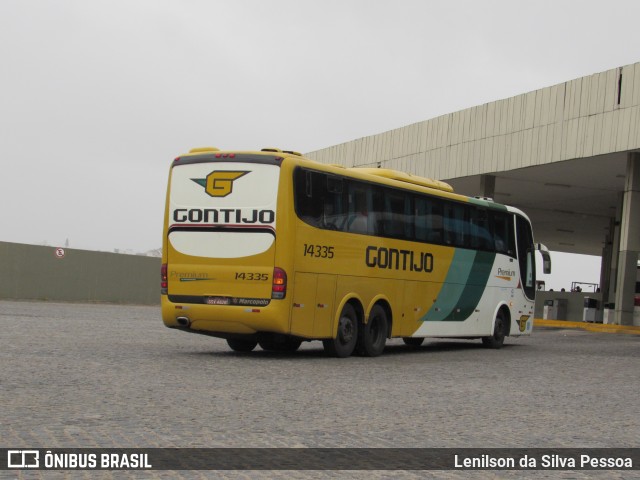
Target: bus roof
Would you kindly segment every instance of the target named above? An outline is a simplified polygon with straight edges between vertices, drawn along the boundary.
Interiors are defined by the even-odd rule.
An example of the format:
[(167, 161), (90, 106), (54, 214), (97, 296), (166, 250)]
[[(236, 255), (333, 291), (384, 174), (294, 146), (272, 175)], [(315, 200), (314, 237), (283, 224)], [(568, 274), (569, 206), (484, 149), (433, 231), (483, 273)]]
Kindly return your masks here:
[(384, 168), (358, 167), (347, 167), (337, 164), (325, 164), (303, 156), (299, 152), (270, 147), (264, 148), (259, 151), (241, 151), (227, 150), (223, 151), (215, 147), (192, 148), (189, 152), (178, 157), (191, 157), (200, 155), (209, 156), (213, 155), (232, 159), (241, 160), (241, 155), (258, 155), (270, 157), (276, 154), (276, 160), (281, 161), (287, 158), (304, 165), (330, 172), (351, 175), (355, 177), (393, 186), (402, 187), (419, 191), (420, 187), (427, 188), (434, 194), (455, 199), (464, 200), (491, 208), (506, 208), (510, 211), (528, 218), (523, 212), (516, 208), (502, 205), (483, 198), (477, 198), (455, 193), (451, 185), (442, 181), (419, 176), (396, 170)]
[(404, 172), (391, 169), (376, 168), (354, 167), (349, 170), (354, 170), (369, 174), (413, 184), (453, 193), (453, 188), (447, 183), (429, 178), (421, 177)]

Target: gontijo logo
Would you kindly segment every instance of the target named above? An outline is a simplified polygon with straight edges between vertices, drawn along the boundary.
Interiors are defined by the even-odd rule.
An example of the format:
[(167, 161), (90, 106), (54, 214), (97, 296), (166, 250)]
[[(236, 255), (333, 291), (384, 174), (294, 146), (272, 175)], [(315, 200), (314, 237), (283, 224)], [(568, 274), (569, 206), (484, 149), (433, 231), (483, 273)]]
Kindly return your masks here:
[[(252, 224), (272, 225), (275, 221), (275, 211), (268, 209), (230, 208), (176, 208), (173, 212), (173, 219), (176, 224), (193, 224), (226, 225), (233, 224), (237, 225)], [(227, 171), (217, 170), (210, 173), (203, 179), (191, 178), (192, 181), (203, 187), (208, 195), (212, 197), (223, 198), (232, 193), (234, 182), (252, 171)]]
[(234, 181), (250, 172), (248, 171), (213, 171), (203, 179), (191, 179), (191, 180), (204, 187), (207, 194), (213, 197), (225, 197), (231, 193), (232, 193)]

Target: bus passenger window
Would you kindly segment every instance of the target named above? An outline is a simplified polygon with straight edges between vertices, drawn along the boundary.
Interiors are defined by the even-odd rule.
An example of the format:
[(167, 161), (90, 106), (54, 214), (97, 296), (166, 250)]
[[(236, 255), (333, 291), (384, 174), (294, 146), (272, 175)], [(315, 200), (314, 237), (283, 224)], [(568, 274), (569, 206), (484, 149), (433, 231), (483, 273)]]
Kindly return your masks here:
[(415, 240), (425, 242), (428, 240), (428, 229), (427, 208), (426, 199), (419, 197), (415, 199), (415, 213), (414, 217), (415, 221)]
[[(409, 205), (407, 195), (400, 193), (386, 191), (385, 194), (384, 229), (385, 236), (389, 236), (395, 238), (409, 238), (413, 234), (412, 230), (408, 230), (408, 220), (410, 209), (406, 209)], [(411, 219), (411, 224), (414, 222)]]
[(443, 230), (442, 203), (432, 198), (416, 197), (415, 202), (415, 232), (416, 240), (429, 243), (443, 244)]
[(322, 200), (324, 193), (323, 183), (324, 175), (314, 172), (301, 169), (297, 169), (294, 174), (294, 204), (296, 212), (299, 218), (310, 225), (317, 227), (321, 227), (322, 221)]
[(415, 240), (415, 224), (413, 206), (413, 197), (405, 194), (404, 197), (404, 212), (403, 216), (404, 230), (404, 238), (408, 240)]
[(374, 235), (383, 235), (384, 233), (383, 227), (384, 207), (384, 194), (382, 188), (370, 185), (368, 186), (370, 207), (369, 208), (369, 221), (370, 233)]
[(465, 221), (465, 207), (458, 204), (450, 203), (445, 205), (444, 229), (445, 231), (445, 244), (460, 247), (467, 247), (466, 242), (468, 234), (468, 222)]
[(493, 239), (491, 235), (488, 212), (484, 209), (471, 207), (470, 210), (470, 232), (471, 248), (489, 251), (493, 251), (495, 247)]
[(337, 194), (327, 194), (324, 205), (323, 220), (323, 228), (334, 230), (341, 230), (344, 228), (347, 215), (346, 214), (346, 206), (341, 194)]
[(349, 193), (348, 200), (349, 204), (348, 208), (349, 212), (345, 228), (347, 232), (361, 233), (365, 234), (369, 232), (369, 211), (366, 186), (361, 186), (352, 181), (349, 187)]
[(511, 215), (499, 212), (491, 212), (494, 234), (495, 251), (515, 257), (515, 244), (513, 224), (513, 219)]

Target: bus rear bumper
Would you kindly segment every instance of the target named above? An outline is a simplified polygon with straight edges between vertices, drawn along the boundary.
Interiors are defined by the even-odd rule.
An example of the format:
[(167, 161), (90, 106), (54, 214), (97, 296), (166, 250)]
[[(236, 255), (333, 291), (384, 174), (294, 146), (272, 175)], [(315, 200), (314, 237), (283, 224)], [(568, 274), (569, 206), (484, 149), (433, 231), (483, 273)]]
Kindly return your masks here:
[(162, 314), (163, 322), (167, 327), (212, 335), (220, 334), (220, 336), (226, 337), (230, 334), (237, 334), (244, 335), (262, 332), (269, 332), (289, 334), (289, 318), (287, 314), (286, 302), (275, 301), (264, 307), (250, 307), (192, 304), (179, 304), (171, 302), (167, 297), (162, 296)]

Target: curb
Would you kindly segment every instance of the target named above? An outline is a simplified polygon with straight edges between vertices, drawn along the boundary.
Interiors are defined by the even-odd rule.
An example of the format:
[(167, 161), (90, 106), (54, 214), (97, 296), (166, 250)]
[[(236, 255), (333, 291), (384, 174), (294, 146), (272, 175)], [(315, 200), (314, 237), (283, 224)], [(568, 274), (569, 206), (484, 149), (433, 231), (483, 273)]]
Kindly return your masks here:
[(640, 335), (640, 326), (603, 324), (586, 322), (579, 322), (559, 320), (546, 320), (535, 318), (534, 321), (534, 327), (568, 328), (582, 329), (593, 332), (604, 333), (612, 333), (627, 334)]

